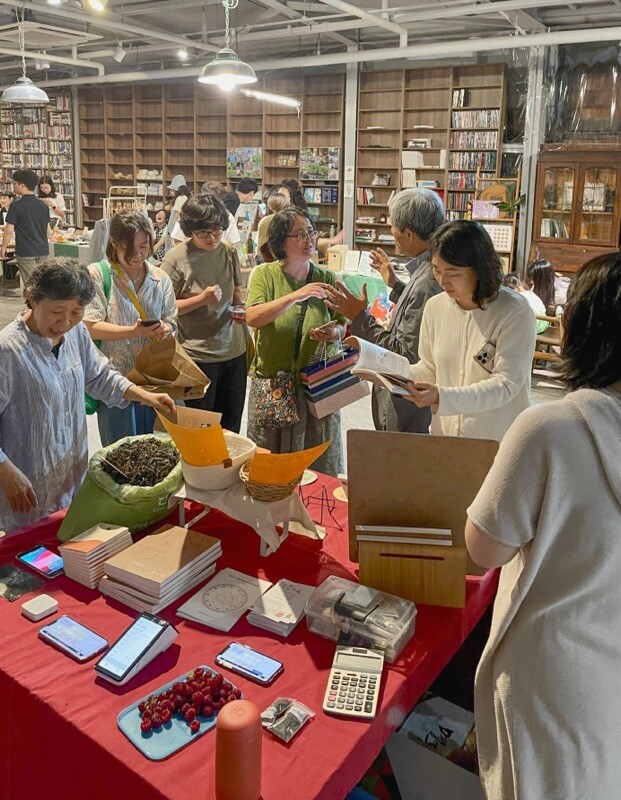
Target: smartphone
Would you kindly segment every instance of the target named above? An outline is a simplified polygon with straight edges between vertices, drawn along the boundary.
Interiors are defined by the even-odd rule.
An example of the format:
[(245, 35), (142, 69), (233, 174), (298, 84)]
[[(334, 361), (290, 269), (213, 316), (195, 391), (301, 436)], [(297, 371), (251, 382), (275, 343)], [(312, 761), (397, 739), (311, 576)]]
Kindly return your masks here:
[(80, 663), (84, 663), (107, 648), (108, 644), (107, 640), (95, 632), (78, 622), (67, 616), (62, 616), (53, 622), (42, 627), (38, 633), (39, 637)]
[(149, 327), (160, 324), (160, 320), (158, 319), (149, 319), (145, 320), (142, 320), (142, 326), (147, 327)]
[(129, 674), (149, 652), (153, 648), (154, 653), (160, 652), (162, 648), (154, 645), (161, 645), (160, 639), (168, 629), (172, 628), (176, 633), (176, 629), (164, 620), (152, 614), (142, 613), (120, 636), (94, 666), (97, 672), (119, 684), (123, 683)]
[(338, 324), (338, 320), (330, 320), (330, 321), (319, 326), (316, 326), (315, 330), (327, 330), (334, 327), (334, 326)]
[(16, 556), (17, 560), (21, 562), (40, 575), (48, 579), (54, 578), (63, 573), (63, 560), (61, 556), (53, 552), (43, 545), (37, 545), (31, 549), (21, 553)]
[(273, 682), (284, 670), (282, 662), (260, 653), (249, 646), (236, 642), (230, 644), (215, 657), (215, 663), (220, 666), (263, 685), (267, 685)]

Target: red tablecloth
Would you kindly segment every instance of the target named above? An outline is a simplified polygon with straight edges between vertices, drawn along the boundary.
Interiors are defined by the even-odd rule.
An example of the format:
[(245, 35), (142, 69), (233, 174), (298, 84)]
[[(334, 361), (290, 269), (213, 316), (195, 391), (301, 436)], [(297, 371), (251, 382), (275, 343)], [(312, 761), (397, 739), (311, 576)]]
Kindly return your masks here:
[[(467, 604), (464, 610), (419, 606), (415, 635), (396, 663), (385, 668), (378, 715), (372, 723), (342, 720), (324, 715), (321, 706), (335, 644), (308, 632), (303, 621), (286, 641), (250, 625), (244, 618), (227, 635), (180, 620), (173, 612), (182, 600), (162, 612), (181, 632), (175, 644), (124, 687), (113, 687), (95, 677), (91, 662), (81, 666), (36, 637), (42, 623), (32, 623), (21, 615), (21, 599), (11, 604), (0, 598), (1, 649), (0, 653), (0, 800), (213, 800), (215, 732), (210, 732), (164, 762), (150, 762), (117, 730), (116, 717), (124, 707), (202, 662), (212, 666), (214, 657), (229, 641), (240, 640), (283, 661), (286, 670), (272, 687), (263, 688), (236, 675), (232, 678), (262, 711), (277, 695), (295, 697), (317, 712), (315, 718), (287, 747), (265, 732), (263, 742), (262, 800), (321, 798), (325, 800), (340, 800), (360, 779), (387, 739), (464, 641), (495, 595), (496, 577), (492, 572), (481, 578), (468, 578)], [(274, 555), (260, 559), (256, 533), (214, 510), (196, 525), (197, 529), (222, 538), (223, 554), (217, 567), (230, 566), (275, 582), (282, 576), (316, 586), (332, 573), (356, 579), (358, 566), (349, 561), (345, 504), (338, 502), (334, 513), (344, 530), (330, 527), (323, 543), (292, 535)], [(138, 614), (62, 576), (41, 588), (59, 600), (59, 612), (73, 617), (113, 641)], [(1, 541), (0, 562), (36, 543), (54, 544), (61, 514), (56, 514), (21, 534)], [(307, 495), (320, 493), (323, 478), (305, 489)], [(325, 479), (330, 498), (337, 481)], [(318, 506), (310, 505), (311, 516), (317, 518)]]

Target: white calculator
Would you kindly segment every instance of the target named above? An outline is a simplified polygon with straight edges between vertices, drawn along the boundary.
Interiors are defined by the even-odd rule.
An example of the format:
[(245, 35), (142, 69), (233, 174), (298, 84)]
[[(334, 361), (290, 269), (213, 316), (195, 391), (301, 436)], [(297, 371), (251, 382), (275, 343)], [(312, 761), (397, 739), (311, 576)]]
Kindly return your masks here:
[(375, 718), (380, 687), (384, 656), (381, 652), (359, 647), (337, 646), (327, 686), (322, 709), (327, 713), (342, 716), (370, 719)]

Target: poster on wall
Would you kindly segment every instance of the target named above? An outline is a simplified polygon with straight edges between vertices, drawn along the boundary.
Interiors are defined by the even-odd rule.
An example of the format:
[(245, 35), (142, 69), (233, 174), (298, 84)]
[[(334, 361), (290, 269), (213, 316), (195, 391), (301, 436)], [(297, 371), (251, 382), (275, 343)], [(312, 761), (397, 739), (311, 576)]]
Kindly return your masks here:
[(227, 178), (233, 179), (246, 177), (256, 179), (260, 181), (262, 177), (262, 147), (238, 147), (227, 150)]
[(339, 180), (340, 147), (322, 147), (316, 148), (302, 147), (300, 151), (299, 163), (301, 180)]

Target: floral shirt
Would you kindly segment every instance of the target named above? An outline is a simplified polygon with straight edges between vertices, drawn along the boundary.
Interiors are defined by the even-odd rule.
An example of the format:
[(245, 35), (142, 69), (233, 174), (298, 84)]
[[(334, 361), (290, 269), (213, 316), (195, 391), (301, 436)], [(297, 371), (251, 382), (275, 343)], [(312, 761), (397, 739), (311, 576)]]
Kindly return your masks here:
[[(104, 321), (115, 325), (132, 326), (141, 318), (124, 286), (135, 291), (133, 284), (123, 271), (120, 278), (110, 266), (112, 282), (109, 303), (106, 302), (103, 286), (103, 274), (99, 263), (93, 263), (88, 268), (96, 286), (96, 296), (86, 309), (84, 320), (90, 322)], [(158, 267), (147, 264), (147, 276), (141, 287), (136, 293), (147, 319), (158, 319), (170, 326), (172, 330), (172, 335), (176, 336), (178, 327), (178, 315), (172, 282), (166, 273)], [(150, 342), (147, 338), (101, 341), (100, 349), (109, 360), (112, 366), (124, 375), (132, 369), (136, 355)]]

